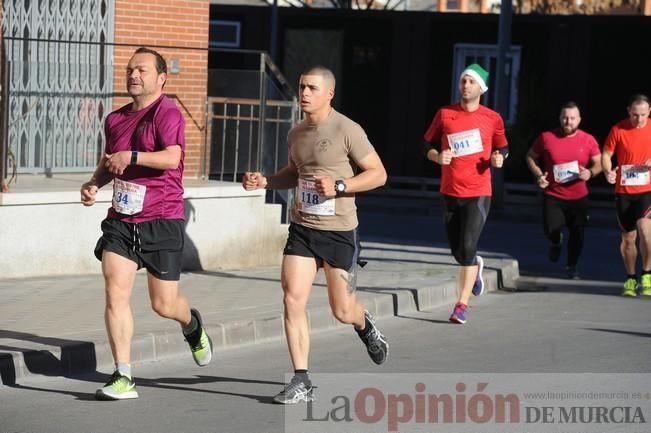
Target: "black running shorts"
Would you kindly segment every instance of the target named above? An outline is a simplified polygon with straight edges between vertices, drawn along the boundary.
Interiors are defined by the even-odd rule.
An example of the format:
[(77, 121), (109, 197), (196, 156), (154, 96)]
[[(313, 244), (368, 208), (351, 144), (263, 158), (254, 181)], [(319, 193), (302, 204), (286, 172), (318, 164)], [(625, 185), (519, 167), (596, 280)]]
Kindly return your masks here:
[(312, 229), (299, 224), (291, 223), (289, 229), (289, 233), (287, 242), (283, 252), (284, 255), (293, 255), (307, 257), (313, 257), (325, 261), (333, 267), (345, 270), (350, 273), (354, 271), (359, 259), (359, 254), (361, 250), (357, 230), (345, 231), (332, 231)]
[(140, 223), (127, 223), (120, 220), (107, 218), (100, 224), (103, 234), (98, 241), (94, 253), (101, 262), (104, 249), (129, 259), (137, 263), (138, 269), (145, 267), (149, 273), (161, 280), (176, 281), (180, 279), (185, 224), (184, 220), (156, 220)]
[(643, 218), (651, 218), (651, 192), (646, 193), (636, 194), (616, 194), (616, 203), (617, 217), (620, 227), (626, 232), (636, 230), (637, 220)]

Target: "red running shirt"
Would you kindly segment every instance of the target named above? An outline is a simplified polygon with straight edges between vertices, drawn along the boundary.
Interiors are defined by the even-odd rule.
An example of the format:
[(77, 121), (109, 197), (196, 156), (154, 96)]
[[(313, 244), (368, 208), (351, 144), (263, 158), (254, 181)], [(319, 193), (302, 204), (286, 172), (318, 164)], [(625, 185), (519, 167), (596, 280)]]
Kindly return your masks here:
[[(651, 191), (651, 183), (649, 180), (650, 175), (648, 170), (641, 170), (637, 173), (635, 173), (637, 167), (643, 168), (647, 160), (651, 159), (651, 121), (647, 121), (646, 125), (641, 128), (636, 128), (631, 125), (630, 120), (626, 119), (613, 126), (608, 136), (604, 145), (604, 151), (612, 152), (616, 158), (618, 166), (615, 192), (619, 194), (637, 194)], [(630, 177), (622, 183), (622, 171), (628, 171)], [(627, 170), (630, 166), (632, 170)]]
[[(547, 172), (548, 187), (543, 190), (545, 194), (564, 200), (578, 200), (588, 195), (588, 189), (585, 181), (578, 179), (580, 167), (588, 168), (592, 157), (600, 155), (598, 144), (593, 136), (581, 130), (577, 130), (573, 136), (566, 136), (560, 135), (558, 130), (543, 132), (534, 143), (531, 149), (534, 153), (541, 156), (543, 172)], [(567, 175), (569, 170), (573, 175)]]
[(505, 134), (504, 122), (498, 113), (481, 105), (477, 110), (470, 112), (464, 111), (459, 103), (441, 108), (436, 114), (430, 126), (424, 135), (424, 139), (430, 143), (441, 143), (441, 150), (453, 149), (455, 155), (450, 164), (441, 166), (441, 183), (440, 192), (446, 195), (458, 197), (492, 196), (490, 164), (490, 157), (493, 150), (506, 147), (508, 143)]

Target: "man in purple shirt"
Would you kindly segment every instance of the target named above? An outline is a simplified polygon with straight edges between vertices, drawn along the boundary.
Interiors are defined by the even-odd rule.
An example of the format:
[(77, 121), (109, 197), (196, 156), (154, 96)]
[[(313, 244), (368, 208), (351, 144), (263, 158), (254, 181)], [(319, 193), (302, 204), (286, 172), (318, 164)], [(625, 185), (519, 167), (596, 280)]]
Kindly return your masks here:
[(132, 399), (138, 397), (130, 366), (130, 350), (133, 333), (133, 318), (130, 307), (130, 298), (137, 270), (143, 267), (147, 268), (147, 279), (152, 308), (158, 315), (178, 321), (197, 365), (204, 366), (210, 362), (212, 354), (212, 343), (203, 326), (199, 311), (190, 308), (187, 298), (179, 293), (178, 284), (181, 268), (181, 257), (184, 240), (183, 165), (185, 142), (183, 117), (173, 101), (162, 93), (167, 77), (167, 67), (164, 58), (158, 52), (145, 48), (138, 48), (130, 59), (126, 69), (127, 89), (133, 101), (108, 115), (105, 124), (106, 148), (92, 178), (81, 186), (81, 203), (86, 206), (93, 206), (99, 188), (113, 181), (113, 200), (106, 219), (101, 224), (103, 234), (95, 249), (95, 255), (102, 263), (106, 295), (105, 320), (109, 340), (116, 367), (115, 372), (105, 386), (97, 390), (96, 398), (102, 400)]

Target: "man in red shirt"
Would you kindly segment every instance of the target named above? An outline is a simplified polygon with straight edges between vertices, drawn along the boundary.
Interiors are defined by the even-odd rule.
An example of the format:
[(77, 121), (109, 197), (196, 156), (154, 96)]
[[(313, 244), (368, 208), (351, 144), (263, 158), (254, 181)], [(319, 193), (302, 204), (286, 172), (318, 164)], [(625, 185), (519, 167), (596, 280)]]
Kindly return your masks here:
[[(651, 125), (648, 121), (650, 111), (649, 98), (644, 95), (636, 95), (631, 98), (628, 108), (629, 117), (613, 126), (603, 148), (602, 159), (602, 167), (609, 183), (615, 184), (617, 217), (622, 232), (620, 248), (627, 274), (622, 295), (636, 297), (638, 286), (636, 269), (637, 253), (636, 241), (639, 233), (642, 258), (642, 274), (640, 280), (640, 295), (651, 296), (651, 219), (651, 178), (649, 170), (651, 163)], [(613, 168), (612, 156), (616, 156), (618, 166)]]
[(478, 241), (489, 211), (492, 192), (490, 166), (501, 168), (508, 153), (508, 145), (504, 130), (504, 123), (499, 114), (479, 104), (481, 95), (487, 91), (488, 72), (477, 64), (472, 64), (463, 71), (459, 79), (460, 103), (440, 108), (424, 136), (424, 153), (428, 159), (441, 165), (441, 188), (445, 225), (452, 254), (460, 265), (458, 280), (459, 296), (450, 319), (454, 323), (465, 324), (470, 293), (478, 296), (483, 293), (484, 285), (482, 277), (483, 259), (476, 254)]
[(560, 115), (560, 128), (542, 133), (535, 142), (527, 154), (527, 164), (537, 181), (538, 186), (543, 190), (543, 218), (545, 236), (550, 240), (549, 260), (557, 263), (561, 253), (563, 234), (563, 227), (568, 226), (569, 232), (567, 266), (566, 270), (568, 278), (579, 278), (577, 267), (578, 259), (582, 250), (584, 239), (584, 229), (588, 222), (588, 190), (586, 182), (601, 172), (601, 155), (596, 139), (591, 135), (577, 128), (581, 122), (580, 111), (576, 103), (570, 101), (563, 105)]

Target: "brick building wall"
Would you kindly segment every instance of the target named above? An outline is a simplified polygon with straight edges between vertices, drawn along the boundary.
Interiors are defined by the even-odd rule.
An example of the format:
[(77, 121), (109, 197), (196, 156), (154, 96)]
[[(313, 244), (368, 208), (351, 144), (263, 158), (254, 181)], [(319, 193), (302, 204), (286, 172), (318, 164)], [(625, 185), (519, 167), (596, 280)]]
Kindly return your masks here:
[[(207, 92), (207, 86), (209, 11), (209, 0), (143, 0), (136, 2), (125, 0), (115, 0), (115, 18), (114, 43), (134, 44), (129, 47), (115, 46), (114, 51), (114, 91), (123, 94), (126, 90), (125, 66), (137, 46), (172, 46), (180, 48), (153, 48), (160, 52), (167, 60), (169, 73), (172, 58), (180, 61), (180, 73), (176, 74), (168, 73), (168, 80), (163, 91), (169, 96), (173, 96), (186, 121), (185, 177), (197, 178), (202, 176), (207, 166), (204, 138), (205, 122), (205, 103)], [(130, 101), (129, 96), (113, 98), (113, 109), (116, 109)]]

